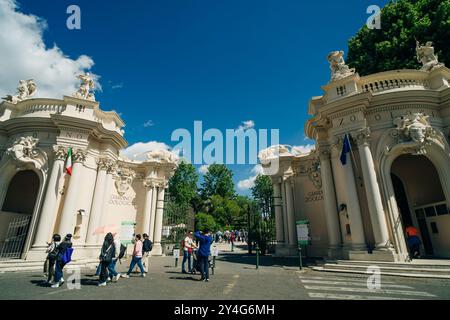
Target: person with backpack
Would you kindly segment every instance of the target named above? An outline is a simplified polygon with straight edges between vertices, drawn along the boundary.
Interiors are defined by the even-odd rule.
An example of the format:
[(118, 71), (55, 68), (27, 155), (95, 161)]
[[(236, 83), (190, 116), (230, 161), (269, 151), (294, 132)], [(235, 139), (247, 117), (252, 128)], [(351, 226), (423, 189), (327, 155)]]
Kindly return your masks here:
[(129, 269), (126, 275), (122, 275), (122, 277), (127, 278), (129, 278), (130, 275), (136, 265), (138, 265), (139, 268), (141, 272), (141, 277), (145, 277), (145, 271), (143, 266), (142, 265), (142, 260), (143, 252), (142, 254), (143, 243), (141, 240), (141, 235), (139, 234), (135, 236), (135, 243), (133, 252), (133, 256), (131, 261)]
[(50, 284), (54, 284), (52, 283), (55, 273), (55, 266), (56, 260), (58, 253), (57, 248), (61, 240), (61, 236), (59, 234), (55, 234), (52, 238), (52, 241), (46, 251), (47, 255), (46, 261), (47, 265), (47, 271), (46, 269), (47, 277), (47, 283)]
[(195, 238), (200, 242), (200, 247), (197, 252), (197, 258), (199, 262), (200, 269), (202, 276), (201, 281), (209, 282), (209, 265), (208, 260), (211, 253), (210, 248), (213, 241), (208, 229), (205, 229), (202, 234), (199, 230), (195, 234)]
[(106, 284), (108, 277), (108, 268), (110, 265), (115, 255), (114, 238), (111, 232), (105, 235), (104, 241), (101, 250), (100, 256), (99, 256), (101, 268), (99, 282), (98, 286), (106, 286)]
[(56, 247), (57, 253), (55, 265), (55, 275), (54, 284), (50, 287), (54, 288), (58, 288), (64, 283), (63, 274), (63, 269), (67, 263), (71, 262), (71, 258), (73, 251), (72, 244), (71, 240), (72, 236), (71, 234), (67, 234), (63, 241)]
[(144, 237), (142, 252), (143, 250), (143, 256), (142, 260), (145, 272), (148, 273), (149, 256), (152, 249), (153, 244), (146, 233), (144, 233), (143, 235), (143, 239)]

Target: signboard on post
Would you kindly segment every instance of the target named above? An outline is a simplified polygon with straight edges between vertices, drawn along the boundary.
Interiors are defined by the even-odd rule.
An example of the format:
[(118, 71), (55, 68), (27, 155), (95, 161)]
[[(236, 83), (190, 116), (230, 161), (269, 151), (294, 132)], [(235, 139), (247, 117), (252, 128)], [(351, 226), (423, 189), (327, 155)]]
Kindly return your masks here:
[(173, 255), (175, 259), (178, 259), (180, 255), (180, 249), (174, 249), (173, 251)]
[(121, 243), (125, 245), (133, 243), (135, 234), (135, 227), (136, 223), (131, 221), (125, 221), (121, 223), (120, 238)]
[(309, 220), (301, 220), (296, 222), (297, 230), (297, 234), (298, 244), (299, 246), (306, 245), (310, 245), (311, 243), (310, 225)]
[(219, 248), (217, 246), (213, 246), (212, 255), (214, 257), (218, 257), (219, 255)]

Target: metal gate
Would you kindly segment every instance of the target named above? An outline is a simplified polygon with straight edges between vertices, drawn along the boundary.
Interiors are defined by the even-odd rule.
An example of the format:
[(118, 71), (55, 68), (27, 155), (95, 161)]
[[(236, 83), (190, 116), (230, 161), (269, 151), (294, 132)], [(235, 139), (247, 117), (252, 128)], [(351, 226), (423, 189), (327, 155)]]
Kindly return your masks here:
[(22, 255), (28, 232), (29, 227), (31, 220), (31, 216), (29, 215), (16, 218), (11, 221), (8, 227), (7, 235), (0, 254), (0, 259), (20, 259)]

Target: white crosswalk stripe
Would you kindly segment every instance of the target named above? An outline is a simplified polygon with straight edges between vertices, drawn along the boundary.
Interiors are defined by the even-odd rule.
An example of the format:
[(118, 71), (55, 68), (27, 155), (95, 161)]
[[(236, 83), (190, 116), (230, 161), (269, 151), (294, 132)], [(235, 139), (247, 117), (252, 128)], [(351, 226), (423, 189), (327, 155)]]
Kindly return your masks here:
[(382, 281), (380, 289), (372, 289), (367, 287), (367, 279), (359, 277), (352, 278), (350, 277), (324, 277), (299, 275), (300, 282), (307, 291), (310, 298), (317, 299), (350, 300), (408, 300), (415, 299), (432, 298), (436, 296), (427, 292), (417, 290), (413, 287), (407, 285), (397, 284), (391, 281)]

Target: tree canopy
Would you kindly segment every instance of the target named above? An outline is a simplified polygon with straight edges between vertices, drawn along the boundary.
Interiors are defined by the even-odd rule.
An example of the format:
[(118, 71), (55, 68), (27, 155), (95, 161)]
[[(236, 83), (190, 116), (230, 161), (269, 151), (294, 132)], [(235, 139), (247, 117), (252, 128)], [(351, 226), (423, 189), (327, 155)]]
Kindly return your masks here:
[(232, 198), (235, 196), (235, 192), (233, 178), (233, 172), (224, 165), (220, 164), (214, 164), (209, 167), (207, 172), (204, 176), (204, 181), (202, 185), (201, 195), (204, 200), (214, 195), (218, 195), (224, 198)]
[(450, 66), (450, 1), (446, 0), (400, 0), (392, 1), (381, 10), (381, 29), (369, 29), (365, 24), (354, 37), (349, 40), (349, 49), (347, 59), (348, 66), (355, 68), (361, 76), (384, 71), (400, 69), (417, 69), (421, 66), (416, 57), (416, 39), (422, 44), (428, 41), (432, 41), (440, 62)]

